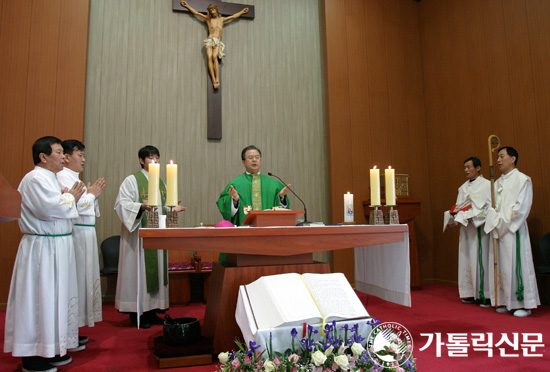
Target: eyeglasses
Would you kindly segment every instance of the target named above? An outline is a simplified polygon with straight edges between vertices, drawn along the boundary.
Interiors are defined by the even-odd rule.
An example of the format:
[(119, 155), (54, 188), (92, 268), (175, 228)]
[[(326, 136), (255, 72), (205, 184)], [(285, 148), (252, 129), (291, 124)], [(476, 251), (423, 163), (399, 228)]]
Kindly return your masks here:
[(261, 158), (261, 156), (260, 155), (257, 155), (253, 156), (247, 156), (246, 159), (249, 160), (260, 160)]

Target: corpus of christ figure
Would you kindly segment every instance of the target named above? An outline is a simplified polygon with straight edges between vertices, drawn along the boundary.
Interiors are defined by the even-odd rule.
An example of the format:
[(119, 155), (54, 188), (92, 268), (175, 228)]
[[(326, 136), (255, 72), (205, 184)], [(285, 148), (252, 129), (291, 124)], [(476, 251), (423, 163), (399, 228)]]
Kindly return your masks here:
[(225, 23), (235, 19), (248, 12), (250, 8), (244, 8), (239, 12), (227, 17), (221, 17), (217, 5), (213, 4), (208, 5), (206, 15), (198, 12), (185, 1), (181, 1), (181, 5), (189, 10), (191, 13), (207, 23), (209, 33), (208, 37), (204, 41), (208, 62), (208, 69), (210, 74), (214, 89), (218, 89), (220, 85), (219, 78), (219, 63), (218, 59), (224, 58), (224, 50), (225, 46), (221, 40), (223, 29)]

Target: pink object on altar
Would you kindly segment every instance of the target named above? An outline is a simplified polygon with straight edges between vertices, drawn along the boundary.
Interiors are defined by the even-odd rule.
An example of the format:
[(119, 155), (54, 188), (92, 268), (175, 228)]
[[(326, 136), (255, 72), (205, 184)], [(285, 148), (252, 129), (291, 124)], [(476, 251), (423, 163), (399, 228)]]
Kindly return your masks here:
[(223, 220), (219, 222), (214, 226), (217, 227), (236, 227), (230, 221), (226, 220)]

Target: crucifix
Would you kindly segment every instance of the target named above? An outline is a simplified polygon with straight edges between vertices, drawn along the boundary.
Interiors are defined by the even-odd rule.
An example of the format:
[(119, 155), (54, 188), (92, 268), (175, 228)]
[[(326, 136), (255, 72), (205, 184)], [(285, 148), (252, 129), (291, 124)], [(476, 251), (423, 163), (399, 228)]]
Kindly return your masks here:
[(225, 56), (224, 52), (225, 46), (221, 40), (223, 29), (225, 23), (240, 17), (250, 19), (254, 19), (254, 7), (241, 4), (229, 3), (225, 3), (221, 1), (205, 0), (182, 1), (178, 0), (173, 0), (173, 11), (187, 11), (207, 23), (209, 35), (204, 41), (205, 48), (208, 62), (208, 73), (210, 80), (208, 83), (208, 114), (207, 139), (221, 140), (222, 135), (221, 98), (221, 74), (219, 61)]

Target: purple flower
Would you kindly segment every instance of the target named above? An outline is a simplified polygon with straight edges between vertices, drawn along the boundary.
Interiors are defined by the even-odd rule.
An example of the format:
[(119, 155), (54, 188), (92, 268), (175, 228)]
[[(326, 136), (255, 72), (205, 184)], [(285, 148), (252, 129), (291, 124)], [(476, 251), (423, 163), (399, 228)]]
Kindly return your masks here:
[(246, 351), (246, 355), (249, 355), (254, 352), (254, 351), (260, 347), (260, 345), (257, 345), (256, 342), (250, 341), (249, 344), (249, 350)]
[(291, 336), (294, 338), (296, 337), (298, 333), (296, 329), (297, 328), (293, 328), (291, 332)]

